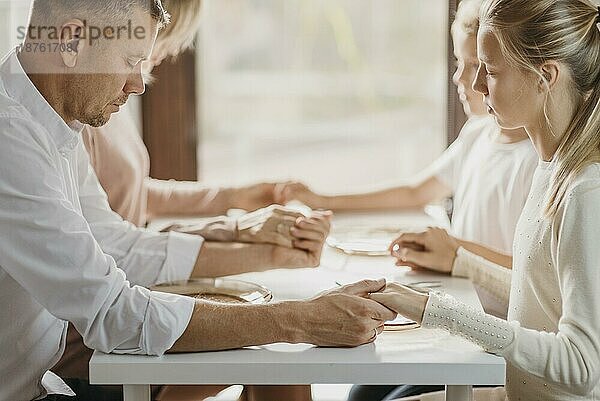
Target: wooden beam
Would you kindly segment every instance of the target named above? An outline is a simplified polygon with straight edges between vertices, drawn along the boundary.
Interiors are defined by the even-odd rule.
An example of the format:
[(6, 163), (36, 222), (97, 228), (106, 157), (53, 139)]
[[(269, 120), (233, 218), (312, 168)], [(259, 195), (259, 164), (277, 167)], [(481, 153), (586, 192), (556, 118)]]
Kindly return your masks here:
[[(448, 145), (452, 143), (458, 136), (460, 131), (466, 120), (466, 116), (458, 96), (452, 77), (455, 72), (452, 37), (449, 29), (448, 31), (447, 50), (447, 67), (448, 65), (447, 74), (447, 135)], [(460, 0), (448, 0), (448, 14), (449, 28), (453, 22), (458, 4)]]
[(198, 139), (195, 52), (190, 50), (181, 55), (173, 62), (165, 61), (153, 71), (156, 81), (147, 88), (147, 92), (142, 98), (143, 128), (143, 138), (150, 154), (151, 166), (151, 176), (158, 179), (197, 180), (197, 147)]

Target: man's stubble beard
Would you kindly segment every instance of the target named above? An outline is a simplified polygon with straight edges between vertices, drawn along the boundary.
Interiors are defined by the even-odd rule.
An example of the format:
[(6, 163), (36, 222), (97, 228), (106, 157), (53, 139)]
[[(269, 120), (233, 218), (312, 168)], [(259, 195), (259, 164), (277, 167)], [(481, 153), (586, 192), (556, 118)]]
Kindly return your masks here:
[(79, 121), (83, 124), (88, 125), (92, 127), (97, 128), (101, 127), (107, 124), (110, 118), (106, 118), (102, 112), (97, 115), (85, 118), (85, 121)]

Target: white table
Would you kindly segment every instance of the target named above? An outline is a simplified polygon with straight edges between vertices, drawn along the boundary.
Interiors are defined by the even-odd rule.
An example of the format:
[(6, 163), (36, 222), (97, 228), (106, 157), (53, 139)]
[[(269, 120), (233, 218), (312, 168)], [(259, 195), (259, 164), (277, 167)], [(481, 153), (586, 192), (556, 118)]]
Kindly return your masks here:
[[(328, 384), (352, 383), (359, 384), (447, 384), (446, 399), (450, 401), (466, 401), (472, 399), (472, 385), (503, 385), (505, 376), (505, 363), (503, 359), (486, 353), (472, 344), (450, 335), (443, 331), (418, 329), (404, 332), (385, 332), (372, 344), (352, 349), (319, 348), (307, 345), (276, 344), (229, 351), (169, 355), (154, 357), (94, 353), (90, 363), (90, 381), (94, 384), (116, 384), (124, 386), (125, 401), (148, 401), (150, 397), (150, 384), (311, 384), (315, 383)], [(335, 282), (350, 282), (365, 278), (385, 278), (404, 282), (438, 279), (443, 282), (443, 290), (476, 307), (481, 307), (471, 283), (466, 280), (430, 274), (416, 273), (393, 266), (392, 259), (387, 257), (349, 257), (327, 248), (324, 254), (322, 267), (315, 269), (281, 270), (240, 275), (234, 278), (256, 282), (273, 290), (275, 300), (305, 298), (325, 289), (335, 286)], [(417, 214), (363, 215), (341, 216), (336, 221), (337, 227), (367, 218), (380, 219), (388, 224), (395, 223), (436, 224), (430, 217)]]

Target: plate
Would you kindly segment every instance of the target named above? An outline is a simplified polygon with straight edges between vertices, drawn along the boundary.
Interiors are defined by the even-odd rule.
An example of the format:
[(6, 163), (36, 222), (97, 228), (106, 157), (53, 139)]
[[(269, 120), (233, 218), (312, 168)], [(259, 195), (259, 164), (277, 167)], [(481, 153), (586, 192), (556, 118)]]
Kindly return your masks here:
[(395, 320), (385, 322), (384, 331), (402, 331), (414, 329), (421, 327), (417, 322), (413, 321), (402, 316), (399, 314)]
[(389, 256), (390, 252), (388, 248), (392, 241), (398, 237), (403, 232), (416, 232), (421, 231), (421, 228), (413, 227), (380, 227), (376, 228), (362, 227), (347, 227), (343, 229), (335, 229), (327, 239), (327, 244), (331, 247), (351, 255), (378, 256)]
[(242, 303), (263, 304), (272, 301), (272, 293), (269, 289), (254, 283), (239, 280), (220, 278), (210, 279), (192, 279), (185, 281), (180, 281), (161, 284), (151, 288), (151, 290), (195, 297), (217, 302), (234, 303)]

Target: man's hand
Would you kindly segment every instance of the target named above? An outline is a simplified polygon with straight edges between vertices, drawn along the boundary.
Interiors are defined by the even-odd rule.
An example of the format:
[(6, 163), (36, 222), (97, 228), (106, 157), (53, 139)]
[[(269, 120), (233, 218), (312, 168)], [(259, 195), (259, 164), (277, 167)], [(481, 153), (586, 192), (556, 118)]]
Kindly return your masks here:
[(307, 301), (297, 303), (297, 308), (290, 323), (296, 332), (296, 342), (304, 342), (322, 346), (334, 346), (351, 347), (373, 342), (383, 330), (385, 321), (394, 320), (396, 313), (376, 302), (366, 297), (385, 288), (385, 280), (376, 280), (367, 280), (331, 290)]
[(291, 201), (299, 201), (308, 206), (315, 209), (320, 208), (328, 208), (326, 197), (317, 194), (312, 191), (304, 184), (297, 182), (287, 182), (289, 183), (277, 184), (275, 188), (275, 203), (284, 205)]
[(274, 267), (280, 267), (292, 268), (301, 267), (316, 267), (320, 265), (321, 256), (324, 246), (325, 241), (330, 231), (332, 214), (329, 212), (313, 212), (310, 218), (299, 218), (296, 223), (290, 230), (290, 232), (294, 239), (292, 241), (293, 248), (278, 246), (274, 246), (272, 256)]
[(369, 298), (404, 316), (417, 322), (421, 323), (424, 311), (429, 298), (428, 295), (413, 290), (400, 284), (394, 283), (388, 283), (385, 290), (386, 291), (369, 294)]
[(313, 252), (322, 247), (323, 243), (329, 232), (331, 223), (331, 212), (314, 212), (307, 217), (300, 213), (275, 205), (266, 208), (255, 211), (242, 216), (237, 220), (237, 233), (235, 241), (253, 243), (267, 243), (290, 248), (296, 248)]
[(397, 258), (396, 266), (410, 266), (420, 268), (424, 268), (443, 273), (451, 273), (458, 249), (460, 246), (457, 240), (451, 236), (443, 229), (430, 227), (425, 232), (419, 233), (404, 233), (391, 243), (389, 249), (392, 255)]
[(286, 301), (278, 303), (262, 305), (236, 304), (223, 304), (209, 301), (197, 300), (193, 315), (187, 328), (169, 352), (191, 352), (230, 349), (253, 345), (270, 344), (276, 342), (301, 343), (309, 343), (320, 346), (329, 346), (350, 347), (372, 342), (383, 329), (384, 322), (395, 318), (396, 313), (376, 302), (365, 297), (385, 288), (385, 280), (366, 280), (361, 282), (332, 290), (307, 301)]

